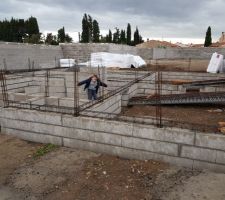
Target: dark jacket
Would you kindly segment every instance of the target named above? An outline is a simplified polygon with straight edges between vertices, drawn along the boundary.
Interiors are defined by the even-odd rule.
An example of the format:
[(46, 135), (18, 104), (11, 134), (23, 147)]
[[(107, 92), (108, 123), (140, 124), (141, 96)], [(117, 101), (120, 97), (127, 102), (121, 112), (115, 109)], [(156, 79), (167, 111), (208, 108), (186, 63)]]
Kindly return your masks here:
[[(84, 85), (85, 84), (84, 90), (87, 90), (85, 89), (89, 88), (92, 78), (89, 78), (85, 80), (78, 83), (78, 86)], [(96, 93), (97, 93), (100, 86), (107, 87), (107, 85), (99, 80), (98, 78), (97, 80)]]

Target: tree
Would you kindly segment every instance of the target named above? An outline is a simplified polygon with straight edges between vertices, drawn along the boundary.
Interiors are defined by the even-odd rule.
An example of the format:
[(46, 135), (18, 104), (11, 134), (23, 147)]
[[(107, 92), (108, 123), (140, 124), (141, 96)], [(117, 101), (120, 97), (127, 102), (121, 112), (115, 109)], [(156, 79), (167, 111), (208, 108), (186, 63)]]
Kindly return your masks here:
[(53, 33), (48, 33), (46, 38), (45, 43), (51, 45), (58, 45), (58, 41), (57, 36), (53, 35), (51, 34)]
[(122, 44), (126, 44), (127, 42), (126, 35), (126, 31), (125, 30), (121, 30), (120, 37), (120, 43)]
[[(29, 40), (30, 42), (34, 41), (35, 43), (39, 43), (40, 37), (39, 29), (37, 20), (35, 17), (31, 17), (25, 21), (24, 19), (19, 19), (11, 18), (11, 20), (8, 20), (6, 19), (2, 21), (0, 21), (0, 40), (10, 42), (22, 42), (25, 40), (27, 40), (27, 36), (28, 37), (33, 39)], [(39, 40), (37, 40), (38, 38), (39, 36)]]
[(28, 35), (24, 37), (24, 41), (25, 43), (38, 44), (40, 43), (40, 34), (32, 34), (32, 35), (30, 38)]
[(23, 42), (23, 39), (25, 35), (25, 30), (26, 32), (25, 27), (25, 23), (24, 19), (19, 19), (18, 21), (17, 34), (18, 38), (18, 42)]
[(140, 44), (142, 42), (139, 40), (142, 40), (140, 34), (139, 36), (139, 31), (137, 26), (136, 29), (134, 33), (134, 45)]
[(206, 33), (205, 42), (204, 46), (207, 47), (211, 46), (212, 42), (211, 31), (211, 27), (209, 26)]
[(131, 27), (130, 23), (128, 23), (127, 28), (127, 45), (131, 45)]
[(26, 32), (29, 36), (30, 37), (34, 34), (39, 34), (40, 32), (39, 33), (39, 28), (38, 23), (36, 18), (31, 16), (28, 20), (26, 20), (25, 24)]
[(95, 20), (93, 22), (93, 42), (95, 43), (99, 43), (100, 39), (99, 41), (100, 35), (100, 31), (98, 22)]
[(64, 27), (58, 30), (58, 42), (60, 43), (64, 43), (66, 38), (65, 29)]
[(115, 28), (116, 30), (114, 34), (113, 35), (113, 43), (118, 44), (120, 43), (120, 30), (117, 28)]
[[(82, 20), (82, 27), (81, 42), (86, 43), (93, 42), (94, 38), (95, 35), (95, 42), (99, 42), (100, 32), (99, 25), (97, 21), (92, 19), (92, 18), (89, 14), (88, 16), (85, 12), (83, 19)], [(94, 30), (95, 28), (95, 32), (94, 34)]]
[(106, 35), (106, 42), (108, 43), (112, 43), (113, 38), (112, 37), (112, 33), (110, 29), (108, 35)]
[(73, 41), (72, 37), (69, 36), (69, 34), (66, 34), (65, 37), (65, 42), (70, 43), (74, 42)]
[(91, 16), (89, 14), (88, 17), (88, 26), (89, 38), (89, 42), (92, 42), (93, 40), (93, 20)]
[(84, 43), (88, 43), (89, 41), (89, 28), (88, 17), (86, 13), (85, 13), (83, 18), (82, 21), (82, 27), (81, 42)]

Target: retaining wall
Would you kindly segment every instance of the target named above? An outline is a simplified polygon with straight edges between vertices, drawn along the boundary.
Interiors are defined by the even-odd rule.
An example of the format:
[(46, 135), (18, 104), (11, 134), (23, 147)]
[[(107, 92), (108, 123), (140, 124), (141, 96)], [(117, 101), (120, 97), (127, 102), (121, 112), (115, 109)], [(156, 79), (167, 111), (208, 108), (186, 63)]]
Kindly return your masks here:
[(90, 60), (91, 53), (98, 52), (106, 52), (124, 54), (128, 53), (129, 54), (137, 55), (141, 56), (144, 60), (148, 61), (158, 59), (172, 60), (177, 59), (185, 59), (210, 60), (212, 53), (217, 52), (221, 54), (225, 55), (225, 48), (165, 48), (167, 49), (159, 48), (141, 48), (133, 47), (125, 45), (109, 44), (82, 44), (78, 43), (70, 44), (62, 44), (59, 46), (35, 45), (28, 44), (0, 42), (0, 69), (3, 69), (3, 59), (7, 60), (6, 61), (7, 67), (8, 70), (23, 69), (28, 69), (29, 64), (28, 60), (30, 57), (30, 63), (31, 67), (34, 60), (34, 68), (45, 68), (58, 66), (58, 59), (63, 58), (74, 58), (80, 62), (86, 62)]
[(5, 59), (7, 65), (7, 69), (10, 70), (28, 69), (28, 59), (30, 59), (30, 65), (32, 68), (32, 63), (34, 60), (34, 68), (50, 68), (48, 67), (54, 68), (57, 64), (58, 66), (58, 59), (63, 58), (63, 54), (61, 48), (58, 46), (36, 45), (27, 44), (15, 43), (10, 43), (0, 42), (0, 69), (4, 69), (3, 63), (3, 59)]
[[(75, 43), (73, 44), (61, 44), (62, 51), (65, 58), (73, 58), (77, 60), (79, 61), (77, 62), (85, 62), (89, 61), (91, 57), (91, 53), (102, 52), (106, 52), (122, 54), (127, 54), (140, 55), (140, 53), (144, 55), (143, 56), (145, 55), (146, 51), (140, 50), (138, 48), (125, 45), (107, 44), (89, 44)], [(146, 59), (150, 59), (154, 53), (149, 50), (146, 55)]]
[(205, 59), (207, 60), (211, 58), (212, 54), (212, 53), (217, 52), (221, 54), (225, 55), (225, 48), (165, 48), (167, 49), (161, 48), (141, 48), (133, 47), (125, 45), (109, 44), (83, 44), (77, 43), (75, 44), (61, 44), (62, 49), (64, 57), (69, 57), (77, 59), (80, 62), (86, 62), (91, 59), (90, 58), (91, 53), (98, 52), (103, 52), (118, 53), (127, 54), (125, 53), (142, 56), (141, 57), (146, 61), (158, 59), (167, 59), (171, 60), (176, 59), (201, 59), (199, 60)]
[(168, 128), (158, 129), (153, 126), (134, 123), (126, 123), (121, 121), (103, 120), (96, 118), (75, 117), (66, 115), (52, 113), (48, 113), (26, 110), (20, 110), (9, 108), (7, 109), (1, 109), (0, 116), (0, 123), (2, 132), (30, 141), (45, 143), (52, 143), (57, 145), (88, 150), (115, 155), (126, 158), (143, 159), (141, 160), (153, 159), (168, 162), (172, 164), (193, 168), (202, 168), (220, 172), (225, 172), (225, 136), (221, 135), (210, 134), (195, 132), (189, 130), (173, 128)]

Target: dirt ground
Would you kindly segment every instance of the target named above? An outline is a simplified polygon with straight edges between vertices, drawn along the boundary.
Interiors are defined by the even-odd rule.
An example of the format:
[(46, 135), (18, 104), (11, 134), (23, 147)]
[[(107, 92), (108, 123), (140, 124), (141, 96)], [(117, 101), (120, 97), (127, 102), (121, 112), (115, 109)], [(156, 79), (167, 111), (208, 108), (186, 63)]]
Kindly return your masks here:
[[(180, 72), (206, 72), (209, 62), (209, 60), (191, 60), (191, 62), (188, 58), (187, 60), (163, 60), (151, 61), (151, 63), (148, 63), (147, 66), (136, 69), (134, 70), (142, 70), (153, 71), (157, 70), (161, 71)], [(119, 69), (122, 70), (132, 70), (130, 69)]]
[(55, 200), (59, 199), (68, 200), (102, 200), (106, 199), (113, 200), (201, 200), (225, 200), (225, 174), (219, 174), (169, 166), (168, 164), (154, 161), (147, 161), (127, 160), (112, 156), (102, 155), (90, 152), (59, 147), (37, 158), (33, 156), (43, 145), (28, 142), (0, 134), (0, 200)]
[[(204, 128), (204, 126), (208, 126), (208, 128), (212, 131), (217, 131), (218, 123), (219, 122), (224, 122), (225, 120), (225, 107), (223, 106), (192, 106), (194, 105), (186, 106), (181, 106), (177, 105), (179, 106), (162, 106), (162, 118), (171, 120), (178, 121), (182, 124), (183, 124), (183, 122), (195, 125), (194, 124), (200, 128)], [(140, 117), (149, 116), (155, 117), (156, 115), (156, 107), (154, 106), (143, 105), (133, 106), (132, 107), (124, 108), (121, 114), (123, 115), (130, 116)]]

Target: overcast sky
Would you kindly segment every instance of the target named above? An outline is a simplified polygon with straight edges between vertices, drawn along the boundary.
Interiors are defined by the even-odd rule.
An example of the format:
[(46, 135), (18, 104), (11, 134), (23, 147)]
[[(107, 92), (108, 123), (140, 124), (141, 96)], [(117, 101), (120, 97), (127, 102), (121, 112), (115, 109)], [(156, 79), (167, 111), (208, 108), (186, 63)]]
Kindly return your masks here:
[[(155, 38), (179, 41), (186, 41), (198, 42), (205, 37), (205, 33), (209, 24), (212, 28), (213, 39), (216, 41), (224, 30), (225, 33), (225, 0), (41, 0), (37, 1), (27, 0), (1, 0), (0, 11), (0, 19), (15, 17), (16, 18), (27, 18), (31, 15), (37, 17), (41, 32), (52, 32), (57, 31), (60, 27), (65, 26), (66, 32), (73, 33), (81, 31), (81, 21), (84, 13), (88, 13), (99, 22), (102, 31), (116, 28), (114, 27), (126, 28), (127, 23), (130, 22), (134, 30), (136, 24), (144, 38)], [(73, 34), (74, 39), (77, 34)]]

